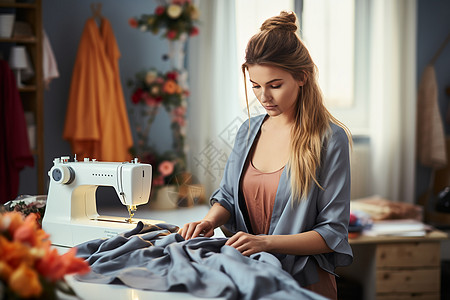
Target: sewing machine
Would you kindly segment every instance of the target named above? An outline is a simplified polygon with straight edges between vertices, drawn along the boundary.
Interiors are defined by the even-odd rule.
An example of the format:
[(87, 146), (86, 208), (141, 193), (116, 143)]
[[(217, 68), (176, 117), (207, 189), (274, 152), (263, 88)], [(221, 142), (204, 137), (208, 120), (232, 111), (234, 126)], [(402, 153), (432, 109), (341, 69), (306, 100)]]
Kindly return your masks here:
[[(133, 219), (137, 206), (147, 203), (150, 195), (152, 175), (152, 165), (140, 163), (135, 159), (130, 162), (100, 162), (93, 159), (86, 158), (82, 161), (77, 161), (75, 156), (74, 162), (70, 162), (68, 156), (54, 159), (54, 166), (49, 170), (50, 183), (43, 223), (43, 228), (49, 235), (53, 245), (65, 247), (71, 247), (93, 239), (111, 237), (134, 228), (139, 220), (147, 224), (165, 223), (163, 221), (140, 219)], [(113, 186), (122, 204), (128, 208), (129, 218), (110, 216), (101, 216), (97, 213), (96, 192), (98, 186)]]

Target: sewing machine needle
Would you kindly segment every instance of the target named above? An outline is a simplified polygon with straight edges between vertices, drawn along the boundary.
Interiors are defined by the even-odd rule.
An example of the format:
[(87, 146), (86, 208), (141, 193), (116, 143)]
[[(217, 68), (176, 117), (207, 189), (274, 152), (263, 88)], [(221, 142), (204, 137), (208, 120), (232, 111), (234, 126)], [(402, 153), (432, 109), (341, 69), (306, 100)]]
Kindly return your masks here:
[(127, 205), (127, 207), (129, 214), (130, 217), (127, 220), (128, 223), (132, 223), (132, 218), (134, 215), (136, 211), (136, 206), (134, 205)]

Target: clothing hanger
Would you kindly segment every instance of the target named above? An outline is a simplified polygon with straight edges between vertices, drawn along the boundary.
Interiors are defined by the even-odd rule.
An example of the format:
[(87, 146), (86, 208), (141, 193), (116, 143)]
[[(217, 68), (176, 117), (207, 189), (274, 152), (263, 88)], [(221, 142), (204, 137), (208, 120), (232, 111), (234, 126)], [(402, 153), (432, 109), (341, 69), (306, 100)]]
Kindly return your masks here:
[(446, 38), (439, 48), (430, 61), (430, 64), (434, 64), (446, 46), (450, 41), (450, 34), (448, 34)]
[(101, 13), (102, 5), (102, 3), (91, 3), (91, 5), (90, 5), (92, 12), (94, 20), (95, 18), (99, 23), (103, 17)]

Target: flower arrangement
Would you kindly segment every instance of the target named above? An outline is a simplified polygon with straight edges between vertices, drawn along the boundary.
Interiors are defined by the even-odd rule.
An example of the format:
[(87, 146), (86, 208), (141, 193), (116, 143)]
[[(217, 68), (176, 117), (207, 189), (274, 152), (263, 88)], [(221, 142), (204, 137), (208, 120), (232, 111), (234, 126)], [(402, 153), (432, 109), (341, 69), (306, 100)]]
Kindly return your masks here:
[[(16, 211), (21, 213), (26, 216), (32, 213), (35, 213), (37, 217), (38, 226), (42, 226), (42, 221), (45, 211), (46, 199), (37, 199), (34, 201), (28, 201), (29, 198), (25, 198), (27, 197), (22, 195), (15, 200), (10, 201), (4, 204), (5, 209), (8, 211)], [(34, 197), (28, 196), (32, 199)], [(38, 196), (34, 198), (41, 197)]]
[(189, 0), (173, 0), (167, 1), (160, 1), (160, 5), (157, 6), (153, 14), (145, 14), (138, 18), (134, 17), (129, 20), (130, 27), (137, 28), (143, 31), (149, 31), (154, 34), (158, 34), (161, 28), (165, 29), (161, 36), (170, 40), (177, 40), (185, 34), (192, 36), (199, 34), (199, 29), (195, 25), (199, 17), (199, 12), (196, 6)]
[(177, 176), (181, 174), (185, 171), (185, 164), (184, 157), (179, 156), (173, 151), (167, 151), (161, 154), (160, 154), (149, 146), (143, 154), (139, 156), (141, 161), (152, 165), (152, 192), (157, 189), (166, 185), (175, 184), (179, 182)]
[(56, 299), (58, 290), (67, 294), (75, 295), (74, 291), (65, 283), (64, 276), (68, 274), (83, 274), (89, 272), (90, 268), (86, 261), (80, 258), (75, 257), (76, 252), (76, 248), (73, 248), (63, 255), (59, 255), (56, 249), (51, 247), (51, 243), (48, 235), (39, 225), (37, 221), (38, 216), (34, 213), (31, 213), (25, 217), (22, 213), (15, 211), (10, 212), (0, 212), (0, 299)]
[[(184, 141), (186, 121), (186, 99), (189, 94), (189, 90), (184, 85), (185, 79), (175, 70), (164, 73), (159, 72), (155, 69), (151, 69), (146, 71), (142, 71), (136, 74), (134, 80), (130, 80), (127, 84), (133, 88), (131, 99), (135, 106), (132, 110), (136, 127), (137, 143), (131, 150), (131, 154), (137, 157), (143, 162), (150, 163), (153, 168), (153, 186), (157, 188), (169, 183), (175, 174), (179, 174), (184, 171), (186, 165), (185, 160)], [(173, 151), (167, 151), (160, 155), (150, 143), (149, 138), (151, 126), (162, 105), (171, 117), (171, 127), (173, 135)]]
[(151, 108), (157, 108), (162, 104), (168, 111), (182, 106), (183, 99), (189, 95), (189, 91), (185, 88), (183, 88), (180, 82), (182, 80), (179, 73), (175, 70), (164, 73), (159, 72), (153, 68), (149, 70), (138, 72), (135, 76), (135, 80), (130, 80), (128, 84), (134, 88), (132, 95), (132, 103), (137, 104), (142, 103)]

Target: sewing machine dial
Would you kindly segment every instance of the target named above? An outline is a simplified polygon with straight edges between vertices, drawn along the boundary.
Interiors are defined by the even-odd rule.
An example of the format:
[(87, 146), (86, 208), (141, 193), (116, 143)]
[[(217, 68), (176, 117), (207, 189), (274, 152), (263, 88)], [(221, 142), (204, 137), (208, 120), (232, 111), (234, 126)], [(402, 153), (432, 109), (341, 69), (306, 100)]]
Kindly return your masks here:
[(72, 168), (68, 166), (54, 166), (50, 171), (50, 176), (55, 182), (63, 184), (69, 184), (74, 181), (75, 175), (75, 174)]

